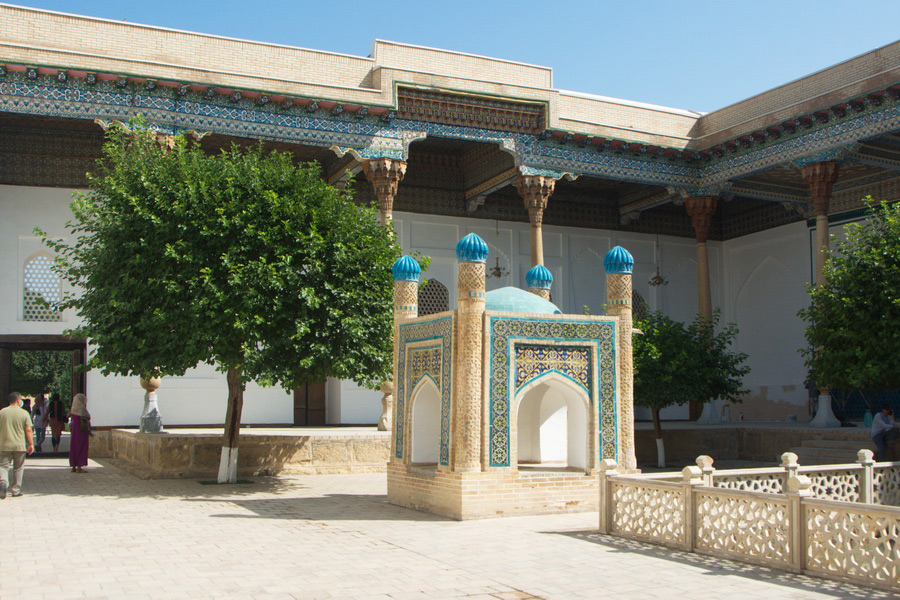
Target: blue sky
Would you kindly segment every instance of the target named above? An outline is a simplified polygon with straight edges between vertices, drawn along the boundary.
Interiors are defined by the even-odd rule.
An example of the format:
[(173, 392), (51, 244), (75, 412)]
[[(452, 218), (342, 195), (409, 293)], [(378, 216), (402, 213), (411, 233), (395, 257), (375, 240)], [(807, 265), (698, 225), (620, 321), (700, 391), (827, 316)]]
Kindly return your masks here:
[(52, 10), (365, 56), (376, 38), (466, 52), (553, 67), (554, 87), (705, 112), (714, 110), (899, 39), (900, 35), (900, 0), (835, 1), (831, 0), (680, 1), (648, 0), (518, 0), (381, 1), (235, 0), (30, 0), (19, 4)]

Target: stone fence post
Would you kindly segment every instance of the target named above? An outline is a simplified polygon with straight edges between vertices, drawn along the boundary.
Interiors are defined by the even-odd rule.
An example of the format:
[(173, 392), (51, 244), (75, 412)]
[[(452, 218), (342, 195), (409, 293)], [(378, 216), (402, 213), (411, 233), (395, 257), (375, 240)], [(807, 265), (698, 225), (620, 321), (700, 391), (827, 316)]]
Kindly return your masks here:
[(789, 513), (788, 534), (790, 538), (790, 564), (787, 568), (793, 572), (802, 573), (805, 565), (806, 530), (802, 512), (802, 500), (813, 496), (811, 489), (812, 481), (804, 475), (794, 475), (787, 481), (786, 494), (789, 499)]
[(609, 478), (617, 473), (617, 464), (615, 460), (611, 459), (604, 459), (600, 461), (598, 470), (599, 476), (599, 533), (608, 534), (611, 532), (613, 524), (613, 506)]
[(700, 485), (704, 484), (703, 471), (700, 467), (694, 466), (687, 466), (682, 471), (683, 479), (682, 483), (683, 487), (683, 519), (682, 548), (686, 551), (691, 552), (694, 550), (695, 528), (695, 503), (694, 486)]
[(859, 485), (859, 502), (869, 504), (874, 503), (874, 454), (871, 450), (865, 449), (861, 449), (858, 453), (858, 461), (862, 467)]
[(794, 452), (786, 452), (781, 455), (781, 466), (785, 471), (782, 483), (782, 490), (785, 491), (788, 489), (788, 483), (792, 477), (797, 476), (799, 468), (798, 457)]
[(695, 462), (702, 472), (703, 484), (710, 487), (714, 487), (714, 473), (716, 469), (712, 466), (715, 460), (711, 456), (705, 455), (699, 455)]

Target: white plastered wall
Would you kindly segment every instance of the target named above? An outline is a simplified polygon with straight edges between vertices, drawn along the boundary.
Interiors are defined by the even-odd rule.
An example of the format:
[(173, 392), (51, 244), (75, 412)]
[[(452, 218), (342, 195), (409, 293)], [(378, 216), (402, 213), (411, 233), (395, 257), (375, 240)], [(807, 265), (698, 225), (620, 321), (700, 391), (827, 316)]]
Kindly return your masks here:
[[(71, 314), (64, 314), (62, 322), (32, 322), (22, 320), (22, 278), (25, 259), (44, 248), (32, 231), (39, 226), (52, 237), (67, 238), (65, 223), (72, 218), (69, 207), (74, 189), (13, 186), (0, 186), (0, 206), (4, 212), (0, 224), (0, 273), (8, 285), (0, 286), (0, 334), (59, 334), (76, 325)], [(228, 387), (224, 376), (206, 365), (188, 372), (184, 377), (165, 377), (157, 394), (164, 425), (193, 424), (218, 424), (224, 422)], [(114, 425), (138, 426), (143, 406), (143, 391), (136, 377), (105, 377), (97, 371), (90, 371), (86, 377), (86, 390), (94, 424), (100, 426)], [(262, 388), (250, 383), (246, 389), (242, 420), (244, 424), (292, 423), (293, 399), (281, 388)]]
[[(720, 243), (708, 243), (713, 305), (721, 308), (726, 321), (736, 321), (741, 332), (737, 347), (750, 355), (751, 374), (746, 379), (752, 398), (732, 411), (733, 419), (742, 411), (746, 419), (783, 419), (794, 413), (804, 420), (806, 395), (803, 385), (805, 373), (797, 349), (803, 345), (802, 324), (795, 313), (807, 303), (804, 286), (810, 275), (810, 234), (803, 222)], [(545, 264), (554, 275), (553, 300), (565, 314), (602, 314), (606, 291), (602, 258), (611, 247), (621, 244), (635, 256), (634, 286), (651, 307), (679, 320), (690, 321), (696, 313), (696, 276), (695, 245), (692, 239), (660, 236), (660, 270), (669, 285), (652, 287), (647, 283), (656, 270), (656, 236), (544, 225)], [(0, 197), (5, 217), (0, 225), (0, 270), (6, 281), (17, 283), (0, 288), (0, 334), (56, 334), (74, 325), (66, 314), (62, 323), (38, 323), (21, 321), (22, 267), (25, 259), (42, 248), (32, 231), (37, 225), (53, 236), (65, 237), (72, 189), (0, 186)], [(494, 267), (497, 256), (508, 275), (487, 279), (487, 290), (512, 285), (526, 288), (525, 273), (531, 268), (529, 223), (494, 222), (477, 219), (395, 213), (395, 226), (401, 247), (431, 256), (432, 266), (423, 277), (439, 279), (448, 289), (451, 310), (456, 306), (456, 242), (469, 231), (479, 234), (489, 245), (488, 267)], [(226, 390), (224, 377), (205, 366), (179, 378), (166, 378), (158, 394), (165, 424), (217, 424), (224, 421)], [(86, 380), (97, 425), (137, 425), (144, 395), (136, 378), (105, 377), (91, 371)], [(381, 392), (364, 389), (349, 381), (328, 381), (327, 422), (331, 424), (375, 424), (381, 413)], [(262, 389), (250, 384), (246, 393), (243, 423), (292, 423), (292, 397), (280, 389)], [(686, 406), (664, 410), (663, 418), (687, 418)], [(649, 413), (638, 408), (636, 418), (649, 418)]]

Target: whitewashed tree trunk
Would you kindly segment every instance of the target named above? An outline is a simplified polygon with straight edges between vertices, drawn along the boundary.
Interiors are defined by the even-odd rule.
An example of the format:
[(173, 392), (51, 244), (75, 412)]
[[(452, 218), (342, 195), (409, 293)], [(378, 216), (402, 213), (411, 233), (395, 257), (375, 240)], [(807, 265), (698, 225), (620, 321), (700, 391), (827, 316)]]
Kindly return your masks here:
[(220, 484), (237, 482), (238, 449), (241, 414), (242, 410), (244, 386), (238, 370), (230, 368), (227, 373), (227, 378), (229, 393), (222, 452), (217, 480)]

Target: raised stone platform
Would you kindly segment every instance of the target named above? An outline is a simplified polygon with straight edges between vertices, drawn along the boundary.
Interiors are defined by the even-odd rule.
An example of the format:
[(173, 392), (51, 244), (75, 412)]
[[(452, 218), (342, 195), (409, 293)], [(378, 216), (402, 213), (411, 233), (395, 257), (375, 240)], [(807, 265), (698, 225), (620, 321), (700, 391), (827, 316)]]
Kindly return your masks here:
[[(846, 457), (830, 456), (828, 463), (855, 462), (858, 449), (874, 449), (869, 429), (860, 423), (855, 427), (827, 428), (813, 428), (804, 423), (776, 422), (755, 422), (745, 421), (724, 423), (715, 425), (701, 425), (691, 422), (664, 422), (662, 426), (667, 461), (670, 466), (694, 464), (694, 459), (701, 454), (714, 455), (717, 460), (735, 460), (779, 464), (781, 454), (799, 447), (831, 442), (836, 442), (847, 449)], [(656, 464), (657, 454), (655, 438), (651, 423), (641, 422), (635, 424), (635, 443), (637, 459), (640, 466)], [(900, 460), (900, 438), (888, 448), (889, 460)]]
[[(241, 434), (239, 469), (241, 476), (276, 473), (306, 474), (384, 472), (389, 455), (390, 434), (372, 427), (278, 428), (243, 428)], [(804, 424), (747, 422), (706, 425), (684, 422), (664, 422), (663, 430), (669, 467), (692, 465), (698, 455), (714, 452), (718, 462), (735, 461), (778, 464), (780, 455), (792, 448), (822, 440), (842, 440), (855, 448), (848, 448), (846, 460), (834, 459), (830, 462), (854, 462), (856, 449), (872, 447), (868, 429), (861, 426), (854, 428), (813, 429)], [(91, 458), (111, 458), (118, 466), (142, 478), (214, 478), (217, 472), (222, 435), (220, 428), (173, 429), (163, 434), (141, 434), (136, 429), (97, 430), (91, 441)], [(637, 423), (635, 432), (636, 450), (640, 467), (656, 467), (656, 448), (651, 423)], [(900, 440), (896, 440), (892, 448), (894, 460), (900, 458)], [(576, 483), (567, 483), (580, 488), (584, 475)]]
[[(266, 475), (280, 473), (319, 474), (384, 472), (389, 453), (390, 433), (377, 431), (375, 427), (329, 428), (287, 428), (243, 428), (240, 435), (238, 470), (240, 476)], [(132, 429), (114, 429), (97, 433), (92, 441), (92, 457), (109, 457), (120, 467), (141, 478), (215, 478), (218, 470), (222, 440), (222, 429), (199, 429), (176, 429), (160, 434), (145, 434)]]

